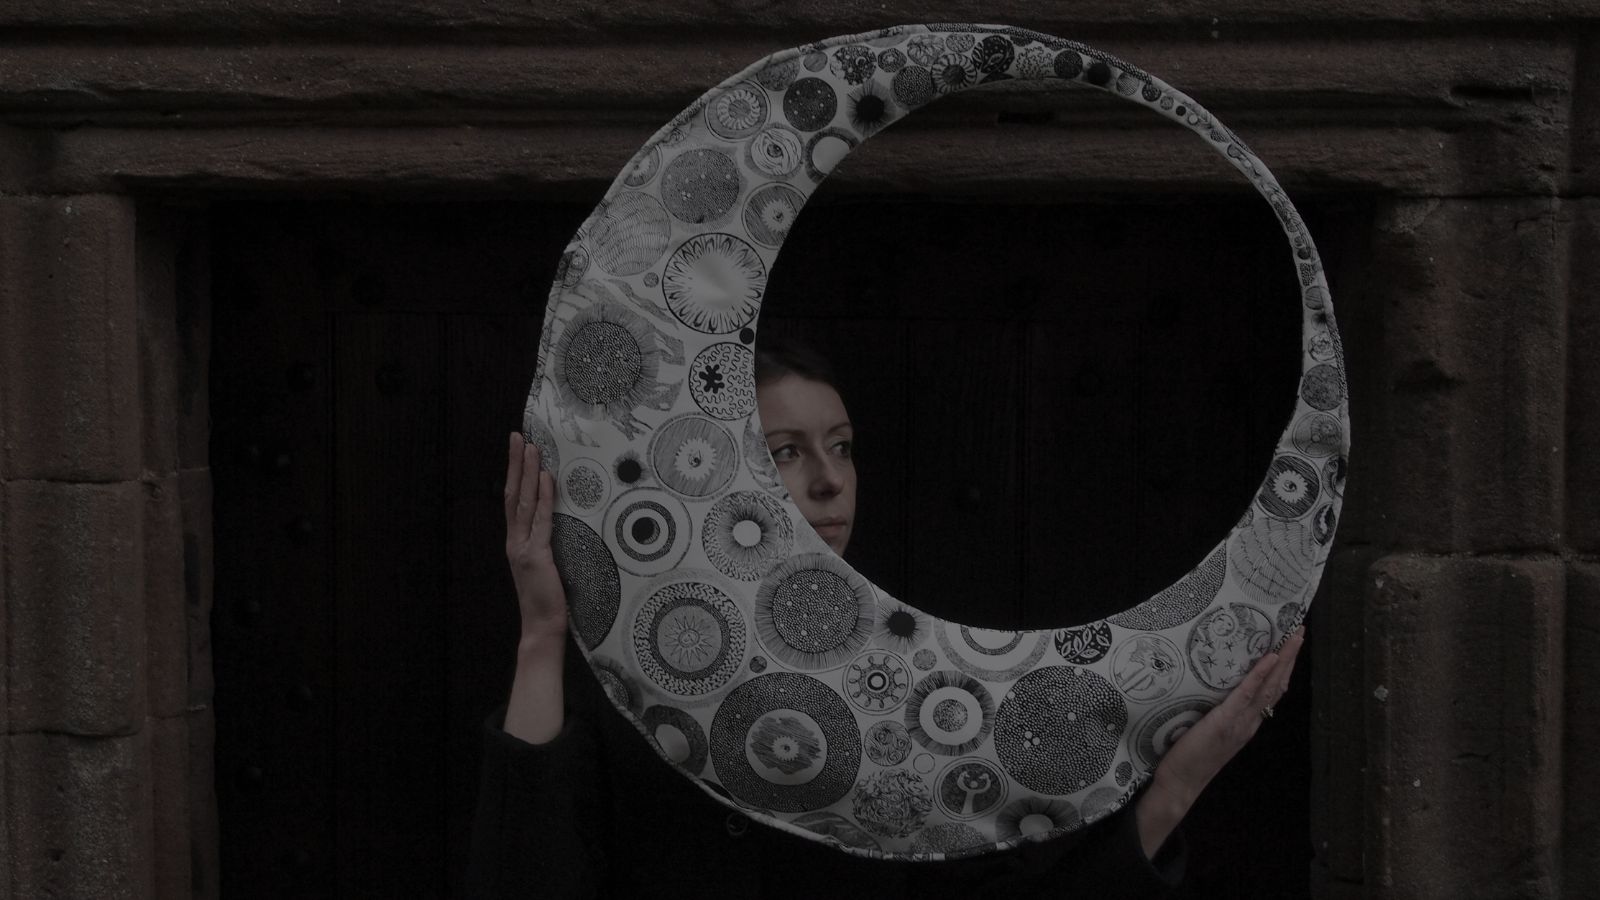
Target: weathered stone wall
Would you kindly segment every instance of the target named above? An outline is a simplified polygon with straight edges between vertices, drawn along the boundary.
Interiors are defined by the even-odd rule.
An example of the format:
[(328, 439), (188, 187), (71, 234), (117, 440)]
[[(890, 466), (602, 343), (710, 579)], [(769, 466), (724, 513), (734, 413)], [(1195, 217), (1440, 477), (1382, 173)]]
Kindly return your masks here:
[[(1600, 404), (1600, 2), (1575, 0), (1487, 3), (1223, 1), (1200, 9), (1183, 4), (948, 2), (898, 8), (837, 2), (525, 3), (520, 0), (409, 0), (340, 4), (292, 0), (182, 0), (166, 4), (15, 0), (0, 6), (0, 748), (0, 897), (211, 897), (216, 888), (209, 651), (210, 532), (203, 237), (181, 210), (219, 191), (357, 190), (390, 193), (594, 196), (648, 133), (709, 85), (767, 52), (822, 37), (915, 20), (1008, 22), (1080, 39), (1144, 65), (1203, 101), (1251, 143), (1296, 197), (1360, 195), (1379, 215), (1354, 283), (1335, 284), (1351, 367), (1355, 428), (1350, 500), (1318, 613), (1314, 885), (1326, 897), (1600, 896), (1600, 704), (1582, 681), (1600, 665)], [(915, 115), (847, 165), (830, 190), (954, 191), (1036, 197), (1239, 189), (1226, 168), (1146, 115), (1083, 92), (1004, 86)]]

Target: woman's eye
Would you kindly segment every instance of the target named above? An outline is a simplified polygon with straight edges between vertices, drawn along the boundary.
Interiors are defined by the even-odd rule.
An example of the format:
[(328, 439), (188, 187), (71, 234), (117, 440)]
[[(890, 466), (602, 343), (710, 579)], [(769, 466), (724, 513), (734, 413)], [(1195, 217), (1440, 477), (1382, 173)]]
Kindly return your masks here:
[(849, 441), (840, 441), (833, 445), (834, 454), (846, 458), (852, 457), (853, 451), (853, 442)]
[(798, 454), (796, 448), (792, 445), (785, 445), (771, 450), (771, 455), (775, 462), (781, 462), (790, 461), (796, 458)]

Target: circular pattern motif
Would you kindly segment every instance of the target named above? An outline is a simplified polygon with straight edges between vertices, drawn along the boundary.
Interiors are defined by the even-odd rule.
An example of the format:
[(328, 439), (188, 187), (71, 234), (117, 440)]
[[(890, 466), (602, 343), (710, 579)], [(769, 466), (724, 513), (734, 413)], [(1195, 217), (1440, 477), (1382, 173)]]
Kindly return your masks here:
[(1216, 701), (1205, 697), (1186, 697), (1171, 701), (1143, 718), (1130, 735), (1130, 750), (1144, 770), (1154, 769), (1167, 752), (1188, 729), (1216, 705)]
[(726, 594), (709, 584), (685, 580), (655, 590), (633, 615), (632, 646), (641, 671), (657, 686), (679, 697), (701, 697), (726, 685), (743, 666), (746, 646), (746, 624), (738, 607)]
[(808, 139), (803, 156), (808, 176), (815, 182), (820, 183), (858, 143), (854, 135), (842, 128), (828, 128), (814, 134)]
[(971, 752), (987, 741), (994, 724), (993, 704), (990, 693), (982, 683), (962, 673), (949, 670), (938, 670), (929, 674), (917, 683), (906, 705), (904, 719), (907, 730), (920, 745), (934, 753), (946, 756), (960, 756)]
[(1016, 632), (967, 627), (943, 621), (936, 629), (936, 636), (946, 658), (960, 670), (971, 676), (994, 682), (1009, 682), (1030, 669), (1042, 658), (1050, 644), (1048, 635), (1041, 632)]
[(1338, 452), (1344, 444), (1342, 427), (1338, 419), (1326, 414), (1316, 413), (1304, 416), (1296, 421), (1293, 428), (1292, 437), (1295, 448), (1301, 453), (1314, 458), (1320, 458), (1332, 455)]
[(767, 273), (765, 264), (752, 246), (731, 234), (707, 233), (690, 238), (676, 250), (666, 265), (660, 284), (668, 307), (685, 326), (702, 333), (719, 335), (735, 332), (755, 320), (766, 287)]
[(911, 738), (903, 725), (896, 721), (880, 721), (871, 726), (867, 731), (865, 737), (865, 751), (869, 760), (876, 764), (886, 767), (900, 764), (907, 758), (913, 746)]
[(708, 746), (704, 730), (698, 721), (687, 711), (672, 706), (656, 705), (646, 708), (641, 718), (647, 733), (667, 759), (692, 774), (699, 775), (706, 765)]
[(636, 683), (627, 673), (626, 668), (616, 660), (603, 656), (595, 655), (590, 657), (590, 665), (609, 701), (617, 708), (638, 716), (641, 710), (642, 695)]
[(854, 785), (862, 756), (861, 741), (850, 709), (836, 691), (813, 678), (791, 673), (774, 672), (755, 677), (733, 689), (719, 704), (710, 732), (710, 757), (719, 781), (735, 798), (757, 807), (783, 812), (800, 812), (824, 808), (844, 797)]
[(912, 110), (933, 100), (938, 94), (935, 88), (931, 72), (920, 65), (910, 65), (896, 73), (891, 83), (893, 95), (901, 104)]
[(746, 147), (746, 159), (752, 169), (775, 178), (785, 178), (797, 170), (802, 163), (804, 142), (793, 130), (783, 125), (773, 124), (764, 129), (751, 138)]
[(754, 356), (751, 350), (739, 343), (723, 342), (711, 345), (697, 354), (691, 367), (689, 380), (691, 395), (702, 411), (716, 419), (731, 421), (745, 418), (756, 409), (756, 390), (754, 380)]
[(1029, 795), (1017, 799), (1006, 805), (997, 815), (995, 820), (997, 837), (1003, 842), (1012, 842), (1024, 839), (1041, 839), (1076, 828), (1081, 822), (1077, 809), (1068, 801), (1058, 798), (1045, 798)]
[(573, 626), (582, 645), (591, 650), (601, 645), (614, 624), (620, 605), (621, 583), (616, 563), (601, 536), (580, 519), (556, 512), (552, 517), (550, 548), (570, 604)]
[(1326, 411), (1337, 407), (1344, 401), (1344, 389), (1342, 379), (1337, 369), (1333, 365), (1322, 364), (1314, 367), (1304, 374), (1301, 385), (1301, 396), (1307, 404), (1315, 409)]
[(805, 195), (787, 184), (773, 183), (761, 187), (752, 192), (745, 205), (743, 219), (746, 230), (754, 241), (765, 246), (776, 248), (783, 242), (805, 202)]
[(708, 128), (719, 137), (729, 141), (738, 141), (755, 133), (766, 123), (770, 110), (770, 103), (766, 93), (759, 85), (745, 82), (719, 93), (706, 107), (705, 120)]
[(563, 471), (561, 482), (563, 488), (561, 498), (580, 511), (589, 512), (601, 507), (609, 500), (611, 485), (606, 470), (597, 462), (591, 459), (581, 458), (571, 461)]
[(976, 757), (967, 757), (948, 764), (935, 781), (935, 796), (940, 809), (952, 819), (969, 820), (990, 814), (1003, 804), (1007, 796), (1009, 780), (996, 764), (991, 761)]
[(932, 650), (924, 648), (917, 651), (913, 656), (913, 665), (920, 670), (927, 671), (933, 669), (937, 663), (937, 656)]
[(975, 851), (990, 843), (983, 833), (968, 824), (956, 822), (944, 822), (921, 829), (913, 839), (912, 846), (915, 851), (948, 859), (956, 859), (971, 855)]
[(1318, 472), (1310, 463), (1298, 457), (1286, 455), (1276, 457), (1270, 467), (1257, 499), (1266, 514), (1279, 519), (1299, 519), (1311, 510), (1320, 492)]
[(829, 125), (837, 112), (838, 102), (834, 88), (821, 78), (807, 77), (796, 81), (785, 90), (782, 106), (785, 117), (793, 127), (802, 131), (816, 131)]
[(911, 673), (905, 662), (899, 657), (887, 651), (869, 650), (853, 660), (842, 669), (841, 685), (844, 696), (855, 707), (870, 715), (882, 714), (898, 708), (905, 700), (910, 688)]
[(1040, 668), (1015, 682), (1002, 701), (995, 718), (994, 735), (996, 753), (1002, 766), (1019, 784), (1042, 794), (1064, 795), (1078, 791), (1103, 777), (1108, 772), (1127, 723), (1128, 711), (1120, 694), (1109, 682), (1088, 670), (1058, 666)]
[[(925, 640), (930, 630), (930, 617), (915, 608), (902, 604), (890, 602), (881, 605), (879, 609), (879, 625), (874, 641), (903, 653), (910, 652)], [(932, 666), (922, 666), (918, 662), (919, 668), (929, 668)], [(924, 654), (920, 650), (916, 655), (920, 657)], [(930, 658), (933, 651), (925, 651)]]
[(702, 529), (702, 543), (708, 559), (723, 575), (743, 581), (756, 581), (763, 577), (770, 568), (788, 555), (793, 544), (793, 526), (783, 506), (765, 493), (753, 491), (730, 492), (715, 503), (708, 514)]
[(707, 148), (686, 150), (668, 163), (662, 175), (661, 198), (666, 208), (674, 217), (689, 224), (702, 225), (720, 221), (734, 206), (742, 189), (742, 180), (735, 162), (722, 152)]
[(633, 188), (642, 187), (652, 181), (661, 168), (661, 152), (659, 146), (652, 146), (635, 158), (623, 180), (624, 185)]
[(611, 538), (608, 543), (620, 552), (617, 561), (623, 569), (640, 576), (656, 575), (674, 568), (687, 552), (689, 538), (688, 514), (682, 503), (665, 492), (655, 488), (641, 487), (625, 492), (616, 498), (607, 509), (604, 522), (604, 533)]
[(1083, 625), (1059, 630), (1054, 634), (1054, 644), (1059, 654), (1069, 663), (1080, 665), (1092, 664), (1103, 658), (1110, 651), (1112, 636), (1109, 626), (1103, 620)]
[(1171, 641), (1158, 634), (1138, 634), (1122, 642), (1112, 654), (1111, 663), (1113, 682), (1130, 700), (1141, 703), (1155, 702), (1172, 693), (1182, 682), (1185, 672), (1182, 653)]
[(869, 831), (887, 838), (905, 837), (920, 829), (934, 806), (927, 784), (913, 772), (902, 770), (876, 772), (864, 777), (856, 784), (852, 804), (852, 813), (856, 821)]
[(1261, 611), (1243, 603), (1230, 603), (1207, 613), (1195, 623), (1188, 640), (1188, 659), (1195, 676), (1208, 687), (1220, 691), (1231, 689), (1242, 682), (1255, 662), (1269, 651), (1273, 636), (1271, 620)]
[(710, 497), (725, 489), (732, 480), (738, 469), (738, 453), (732, 437), (727, 430), (710, 419), (697, 414), (687, 414), (670, 420), (655, 430), (650, 443), (648, 455), (655, 476), (664, 487), (691, 499)]
[(635, 335), (622, 323), (595, 319), (563, 332), (559, 360), (566, 364), (559, 367), (557, 376), (583, 404), (607, 405), (627, 399), (635, 386), (645, 379), (645, 353)]
[(831, 554), (801, 554), (775, 567), (762, 582), (756, 596), (755, 614), (758, 637), (765, 648), (791, 667), (805, 671), (819, 671), (836, 668), (857, 655), (865, 646), (873, 626), (873, 599), (868, 582)]

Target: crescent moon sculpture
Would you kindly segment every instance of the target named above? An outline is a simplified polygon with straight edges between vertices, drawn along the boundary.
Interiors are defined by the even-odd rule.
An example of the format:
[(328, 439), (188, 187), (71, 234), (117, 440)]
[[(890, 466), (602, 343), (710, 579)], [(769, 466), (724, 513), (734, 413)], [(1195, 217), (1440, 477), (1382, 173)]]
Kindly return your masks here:
[[(1349, 435), (1347, 380), (1326, 279), (1311, 235), (1267, 167), (1229, 129), (1188, 96), (1124, 61), (1076, 42), (1003, 25), (910, 25), (823, 41), (768, 56), (709, 91), (655, 134), (634, 156), (565, 250), (547, 304), (536, 373), (522, 423), (559, 485), (552, 547), (567, 587), (575, 636), (611, 701), (669, 765), (720, 801), (769, 825), (867, 857), (931, 860), (971, 856), (1065, 834), (1119, 809), (1146, 780), (1170, 745), (1301, 622), (1321, 575), (1341, 508)], [(842, 156), (882, 128), (943, 95), (1005, 79), (1058, 79), (1102, 89), (1186, 127), (1229, 161), (1271, 205), (1288, 238), (1302, 303), (1302, 370), (1294, 414), (1246, 514), (1192, 570), (1170, 587), (1110, 618), (1056, 630), (1005, 632), (941, 620), (889, 596), (833, 554), (791, 503), (766, 448), (757, 415), (752, 352), (768, 273), (798, 212)]]

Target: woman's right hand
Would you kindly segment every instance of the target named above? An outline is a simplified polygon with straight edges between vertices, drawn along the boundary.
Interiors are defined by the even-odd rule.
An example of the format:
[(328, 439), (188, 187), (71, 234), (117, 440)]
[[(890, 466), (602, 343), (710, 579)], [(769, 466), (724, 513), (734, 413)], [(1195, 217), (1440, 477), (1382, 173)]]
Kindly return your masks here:
[(506, 553), (518, 597), (521, 615), (523, 643), (553, 640), (558, 643), (563, 640), (567, 626), (567, 602), (551, 550), (552, 519), (555, 496), (554, 482), (549, 472), (542, 470), (540, 451), (536, 444), (525, 442), (520, 434), (511, 432), (504, 499), (506, 525)]
[(534, 744), (550, 741), (562, 731), (564, 716), (562, 671), (568, 613), (566, 596), (550, 548), (555, 497), (553, 477), (541, 468), (539, 448), (513, 431), (510, 436), (504, 504), (506, 520), (506, 551), (517, 593), (522, 623), (515, 672), (503, 728), (508, 734)]

